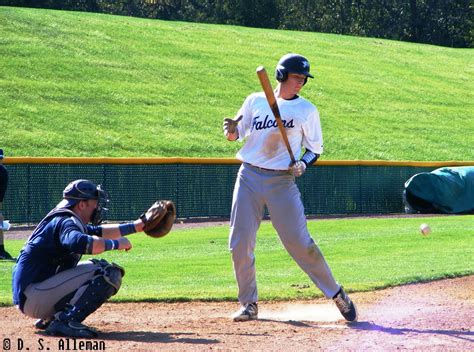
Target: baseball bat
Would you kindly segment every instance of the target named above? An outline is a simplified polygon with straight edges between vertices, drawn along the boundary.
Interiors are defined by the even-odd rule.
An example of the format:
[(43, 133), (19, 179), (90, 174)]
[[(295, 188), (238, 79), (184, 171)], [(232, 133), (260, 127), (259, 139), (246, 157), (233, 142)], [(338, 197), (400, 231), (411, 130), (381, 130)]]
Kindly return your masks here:
[(256, 70), (259, 79), (264, 92), (266, 96), (267, 101), (272, 111), (285, 144), (291, 159), (292, 163), (295, 163), (296, 161), (289, 143), (286, 131), (284, 127), (274, 92), (265, 69), (263, 66), (259, 66)]

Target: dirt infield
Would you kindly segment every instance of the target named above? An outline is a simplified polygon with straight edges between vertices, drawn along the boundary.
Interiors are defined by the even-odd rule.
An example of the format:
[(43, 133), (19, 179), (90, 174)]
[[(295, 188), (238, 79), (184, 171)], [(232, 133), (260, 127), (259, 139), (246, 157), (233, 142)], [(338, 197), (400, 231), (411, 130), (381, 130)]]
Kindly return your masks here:
[(225, 350), (248, 351), (379, 351), (383, 350), (450, 351), (474, 351), (474, 276), (413, 285), (409, 285), (367, 293), (351, 294), (359, 309), (359, 322), (350, 324), (343, 321), (333, 302), (322, 299), (307, 301), (268, 303), (260, 302), (260, 320), (241, 323), (230, 322), (229, 315), (238, 308), (236, 303), (129, 303), (125, 304), (107, 303), (85, 321), (101, 332), (97, 340), (74, 340), (47, 336), (33, 327), (34, 320), (24, 317), (14, 307), (0, 308), (0, 321), (3, 350), (7, 350), (6, 344), (10, 343), (12, 351), (24, 350), (35, 351), (44, 350), (57, 351), (63, 349), (76, 350), (95, 349), (113, 351), (221, 351)]

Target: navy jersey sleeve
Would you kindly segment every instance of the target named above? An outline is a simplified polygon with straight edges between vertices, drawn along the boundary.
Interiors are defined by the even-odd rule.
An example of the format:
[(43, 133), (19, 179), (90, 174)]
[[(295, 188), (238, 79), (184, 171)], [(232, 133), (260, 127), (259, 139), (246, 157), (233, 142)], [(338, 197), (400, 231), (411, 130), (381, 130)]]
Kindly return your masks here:
[(96, 225), (89, 225), (91, 224), (87, 225), (87, 228), (89, 235), (100, 237), (102, 237), (102, 228), (100, 225), (94, 226)]
[(88, 253), (88, 249), (91, 247), (93, 239), (89, 234), (83, 233), (80, 227), (76, 224), (72, 218), (67, 218), (62, 222), (60, 230), (59, 239), (61, 246), (66, 249), (74, 253), (83, 254)]

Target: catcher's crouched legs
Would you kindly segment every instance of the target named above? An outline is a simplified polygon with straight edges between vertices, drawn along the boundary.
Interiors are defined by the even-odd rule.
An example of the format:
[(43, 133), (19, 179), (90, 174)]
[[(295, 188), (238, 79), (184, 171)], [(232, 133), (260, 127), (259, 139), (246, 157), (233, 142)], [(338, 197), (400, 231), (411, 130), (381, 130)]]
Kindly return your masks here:
[(97, 332), (93, 329), (81, 323), (85, 318), (94, 312), (106, 301), (112, 296), (116, 294), (120, 288), (124, 271), (121, 267), (113, 263), (111, 264), (104, 260), (91, 260), (98, 266), (97, 275), (89, 282), (79, 288), (74, 296), (68, 304), (55, 314), (55, 318), (47, 328), (46, 333), (50, 335), (84, 338), (92, 338), (97, 336)]

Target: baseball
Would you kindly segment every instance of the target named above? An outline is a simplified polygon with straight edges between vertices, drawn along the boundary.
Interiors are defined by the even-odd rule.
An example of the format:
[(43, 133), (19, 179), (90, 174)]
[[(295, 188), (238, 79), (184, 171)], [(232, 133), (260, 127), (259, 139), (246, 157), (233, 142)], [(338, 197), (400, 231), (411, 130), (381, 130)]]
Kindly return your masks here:
[(429, 225), (425, 223), (421, 224), (419, 229), (420, 229), (421, 234), (427, 236), (425, 235), (429, 235), (431, 233), (431, 229)]

